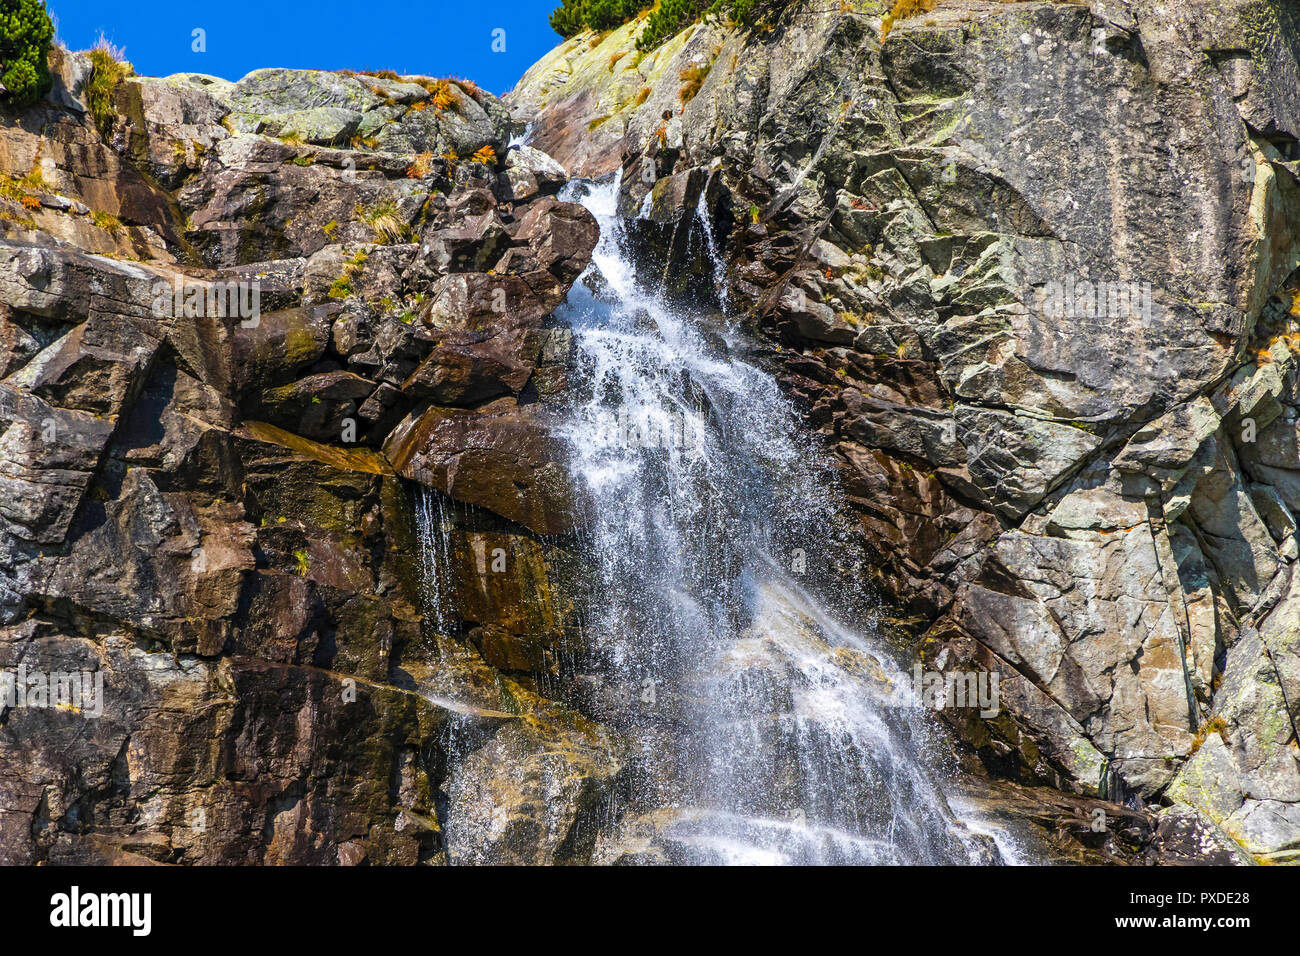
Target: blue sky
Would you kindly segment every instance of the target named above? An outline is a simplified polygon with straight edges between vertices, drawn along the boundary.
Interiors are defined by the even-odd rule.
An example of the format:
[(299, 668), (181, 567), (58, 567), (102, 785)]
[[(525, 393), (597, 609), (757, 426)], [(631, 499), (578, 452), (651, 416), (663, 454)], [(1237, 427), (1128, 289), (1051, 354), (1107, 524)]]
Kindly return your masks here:
[[(202, 2), (179, 0), (46, 0), (62, 43), (73, 50), (90, 47), (101, 32), (124, 51), (139, 74), (160, 75), (188, 71), (208, 73), (235, 80), (254, 69), (267, 66), (365, 70), (391, 69), (398, 72), (463, 77), (499, 95), (510, 89), (528, 67), (561, 40), (547, 24), (547, 16), (560, 0), (472, 0), (422, 3), (387, 0), (225, 0)], [(206, 52), (193, 51), (195, 28), (205, 30)], [(492, 50), (495, 30), (504, 30), (504, 53)]]

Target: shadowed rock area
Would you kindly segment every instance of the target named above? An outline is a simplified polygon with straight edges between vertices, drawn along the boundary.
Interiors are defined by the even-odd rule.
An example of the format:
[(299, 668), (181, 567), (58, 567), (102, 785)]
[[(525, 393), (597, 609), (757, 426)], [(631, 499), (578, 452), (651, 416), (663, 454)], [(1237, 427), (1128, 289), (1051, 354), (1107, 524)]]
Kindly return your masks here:
[[(577, 611), (549, 593), (548, 565), (562, 546), (540, 540), (572, 526), (572, 502), (546, 451), (539, 396), (563, 386), (547, 318), (588, 262), (597, 226), (582, 207), (555, 201), (563, 173), (539, 151), (506, 147), (514, 129), (502, 103), (465, 82), (263, 69), (234, 84), (208, 77), (124, 78), (112, 93), (112, 128), (98, 129), (86, 109), (87, 59), (56, 49), (56, 89), (0, 128), (0, 163), (11, 186), (0, 213), (0, 313), (4, 378), (0, 382), (0, 664), (11, 675), (95, 674), (101, 691), (66, 701), (13, 698), (0, 705), (0, 860), (6, 863), (445, 863), (444, 811), (451, 767), (487, 765), (474, 779), (497, 795), (497, 805), (468, 802), (455, 827), (481, 830), (505, 811), (513, 822), (473, 844), (479, 861), (567, 862), (588, 852), (574, 825), (604, 799), (621, 766), (618, 738), (535, 691), (551, 642), (567, 640)], [(443, 634), (430, 625), (413, 503), (423, 482), (465, 504), (455, 523), (458, 615)], [(511, 561), (488, 579), (475, 571), (486, 541), (511, 548)], [(512, 773), (532, 762), (573, 779), (563, 800), (551, 796), (548, 776)]]

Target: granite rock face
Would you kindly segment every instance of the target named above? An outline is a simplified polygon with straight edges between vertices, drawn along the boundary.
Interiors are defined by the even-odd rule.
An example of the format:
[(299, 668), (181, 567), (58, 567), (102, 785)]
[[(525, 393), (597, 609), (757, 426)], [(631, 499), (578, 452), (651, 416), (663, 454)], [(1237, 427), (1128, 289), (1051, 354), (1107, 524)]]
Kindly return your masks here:
[[(0, 377), (0, 740), (0, 863), (412, 864), (467, 860), (574, 863), (591, 855), (573, 828), (607, 797), (622, 767), (619, 738), (535, 690), (574, 630), (575, 601), (550, 583), (567, 559), (562, 542), (540, 540), (567, 526), (572, 505), (540, 445), (538, 391), (554, 385), (547, 319), (589, 259), (597, 228), (585, 209), (555, 200), (562, 174), (542, 152), (506, 150), (514, 128), (502, 103), (468, 84), (426, 79), (262, 69), (234, 84), (201, 75), (124, 79), (112, 94), (112, 128), (98, 129), (86, 111), (87, 60), (56, 49), (53, 93), (0, 128)], [(422, 480), (444, 492), (456, 614), (432, 620), (416, 516)], [(498, 434), (519, 437), (506, 491), (493, 493), (506, 474), (473, 457)], [(453, 448), (426, 427), (388, 457), (404, 420), (466, 422)], [(463, 774), (512, 808), (506, 838)], [(458, 459), (447, 473), (405, 463)]]
[[(1300, 19), (1278, 0), (1072, 3), (944, 0), (932, 11), (896, 23), (882, 42), (882, 3), (785, 5), (772, 29), (748, 34), (714, 21), (694, 25), (650, 54), (634, 51), (639, 25), (569, 39), (531, 69), (507, 100), (532, 139), (579, 177), (621, 173), (621, 206), (648, 266), (681, 298), (750, 317), (784, 383), (840, 460), (844, 496), (860, 517), (872, 583), (912, 619), (918, 656), (940, 669), (998, 671), (1004, 709), (995, 721), (947, 715), (983, 763), (1005, 775), (1164, 811), (1156, 838), (1172, 859), (1200, 840), (1224, 860), (1300, 861), (1297, 647), (1296, 516), (1300, 500), (1300, 173)], [(715, 279), (709, 244), (719, 246), (726, 278)]]
[(617, 841), (601, 827), (635, 783), (618, 700), (593, 666), (584, 602), (596, 589), (580, 543), (590, 509), (564, 471), (551, 425), (569, 387), (572, 335), (553, 314), (590, 261), (598, 227), (586, 209), (559, 199), (566, 178), (621, 174), (619, 205), (644, 273), (676, 300), (743, 319), (736, 334), (781, 381), (838, 465), (839, 493), (858, 530), (861, 590), (880, 596), (924, 668), (1000, 675), (998, 713), (942, 712), (1000, 808), (1059, 833), (1100, 809), (1113, 824), (1077, 842), (1086, 860), (1235, 863), (1300, 861), (1300, 319), (1300, 19), (1283, 0), (1079, 2), (948, 0), (882, 34), (882, 3), (792, 3), (752, 35), (712, 20), (638, 53), (639, 23), (562, 42), (502, 101), (461, 80), (264, 69), (234, 83), (196, 74), (121, 80), (105, 126), (91, 118), (86, 58), (55, 49), (51, 94), (22, 113), (0, 116), (0, 765), (0, 863), (336, 864), (672, 862), (694, 845), (707, 820), (643, 817)]

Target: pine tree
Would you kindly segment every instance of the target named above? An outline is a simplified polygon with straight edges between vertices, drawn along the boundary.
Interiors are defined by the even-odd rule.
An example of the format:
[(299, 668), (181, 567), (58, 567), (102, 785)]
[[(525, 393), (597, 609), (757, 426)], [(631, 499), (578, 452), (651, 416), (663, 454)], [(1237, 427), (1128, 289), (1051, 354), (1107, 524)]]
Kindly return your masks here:
[(49, 89), (51, 82), (47, 61), (47, 57), (53, 34), (53, 26), (42, 0), (0, 0), (0, 82), (6, 88), (2, 98), (11, 106), (22, 107), (34, 102)]

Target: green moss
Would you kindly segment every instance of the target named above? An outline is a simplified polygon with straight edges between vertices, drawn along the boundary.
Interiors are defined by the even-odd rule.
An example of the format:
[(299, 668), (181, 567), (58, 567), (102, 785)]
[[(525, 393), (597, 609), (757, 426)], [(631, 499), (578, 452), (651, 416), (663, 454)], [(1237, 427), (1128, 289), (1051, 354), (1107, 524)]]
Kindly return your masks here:
[[(302, 457), (314, 460), (343, 471), (360, 472), (366, 474), (385, 476), (393, 475), (393, 470), (384, 456), (370, 449), (354, 447), (343, 448), (315, 442), (264, 422), (248, 421), (243, 426), (244, 431), (255, 440), (284, 447)], [(282, 523), (286, 518), (280, 517)]]
[(351, 257), (345, 260), (342, 272), (339, 277), (334, 280), (327, 293), (330, 298), (337, 299), (346, 298), (353, 293), (352, 280), (363, 271), (365, 263), (369, 257), (367, 251), (361, 250)]
[(26, 230), (33, 231), (37, 228), (34, 218), (18, 215), (7, 210), (0, 210), (0, 220), (11, 222)]
[(5, 176), (0, 176), (0, 196), (21, 204), (30, 208), (33, 197), (26, 186), (26, 181)]
[(311, 328), (305, 322), (287, 329), (285, 343), (286, 357), (292, 364), (298, 364), (310, 360), (316, 354), (317, 344), (315, 336)]
[(122, 228), (122, 224), (118, 217), (102, 211), (94, 211), (91, 215), (91, 221), (95, 226), (108, 232), (112, 235), (116, 235)]

